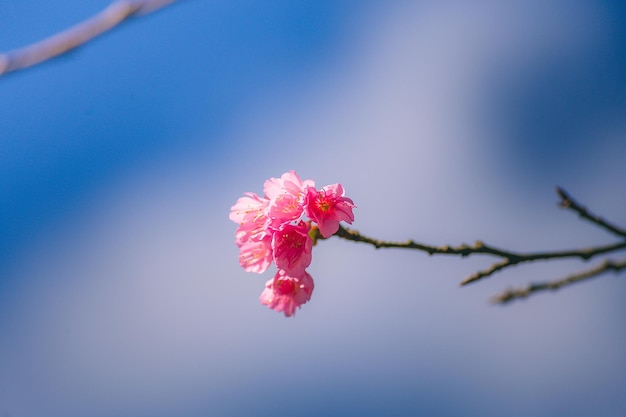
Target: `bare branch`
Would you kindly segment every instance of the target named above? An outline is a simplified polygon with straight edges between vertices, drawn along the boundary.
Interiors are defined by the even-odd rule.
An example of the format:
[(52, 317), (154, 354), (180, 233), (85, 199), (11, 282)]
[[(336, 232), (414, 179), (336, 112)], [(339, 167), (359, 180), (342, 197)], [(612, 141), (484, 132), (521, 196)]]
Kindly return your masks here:
[(472, 247), (465, 244), (454, 247), (446, 245), (444, 246), (434, 246), (418, 243), (412, 240), (401, 242), (386, 241), (375, 239), (362, 235), (358, 231), (345, 228), (341, 226), (335, 235), (344, 239), (373, 245), (376, 249), (383, 248), (398, 248), (411, 249), (426, 252), (430, 255), (435, 254), (447, 254), (465, 256), (475, 253), (482, 253), (500, 256), (507, 253), (498, 249), (486, 246), (483, 242), (477, 240)]
[(593, 278), (597, 277), (607, 272), (611, 271), (618, 272), (626, 270), (626, 260), (619, 262), (609, 260), (605, 260), (603, 263), (591, 269), (571, 275), (559, 280), (530, 284), (524, 287), (507, 290), (491, 299), (493, 303), (505, 304), (513, 300), (527, 297), (538, 292), (549, 290), (555, 291), (562, 287)]
[(540, 252), (524, 254), (509, 253), (505, 252), (503, 256), (505, 260), (494, 264), (488, 269), (474, 273), (462, 281), (460, 285), (465, 285), (476, 281), (480, 279), (491, 275), (496, 272), (511, 266), (523, 263), (556, 259), (573, 258), (579, 258), (583, 260), (588, 260), (598, 255), (610, 253), (624, 249), (626, 249), (626, 241), (622, 241), (614, 244), (566, 251)]
[(63, 31), (43, 40), (19, 49), (0, 54), (0, 76), (10, 72), (30, 67), (46, 61), (63, 54), (88, 42), (98, 36), (112, 29), (130, 17), (146, 14), (163, 7), (176, 0), (126, 0), (119, 0), (111, 4), (104, 10), (91, 18)]
[[(365, 243), (377, 248), (394, 248), (411, 249), (433, 254), (455, 255), (463, 257), (477, 254), (490, 255), (501, 259), (493, 263), (490, 267), (476, 272), (465, 278), (460, 284), (465, 285), (482, 279), (509, 267), (523, 263), (569, 258), (578, 258), (584, 260), (588, 260), (599, 255), (604, 255), (626, 249), (626, 239), (622, 239), (616, 243), (572, 250), (532, 252), (528, 253), (522, 253), (505, 250), (477, 241), (471, 246), (464, 244), (457, 246), (434, 246), (418, 243), (412, 240), (401, 242), (385, 241), (364, 236), (357, 231), (340, 227), (335, 236), (351, 241)], [(626, 268), (626, 261), (618, 262), (607, 260), (598, 267), (572, 275), (561, 280), (529, 285), (522, 288), (509, 290), (494, 298), (494, 302), (505, 303), (513, 299), (525, 297), (533, 293), (545, 290), (555, 290), (564, 286), (600, 275), (610, 270), (619, 271)], [(626, 238), (626, 230), (612, 224), (600, 217), (590, 212), (573, 199), (570, 195), (558, 186), (556, 190), (561, 199), (561, 206), (577, 212), (579, 216), (608, 231), (622, 238)], [(314, 234), (315, 241), (322, 238), (317, 229)]]
[(411, 240), (403, 242), (382, 241), (365, 236), (354, 230), (341, 227), (335, 235), (347, 240), (369, 244), (377, 248), (396, 248), (411, 249), (425, 252), (431, 255), (435, 254), (454, 255), (463, 257), (478, 254), (485, 254), (499, 257), (504, 259), (495, 263), (485, 270), (479, 271), (462, 280), (461, 285), (465, 285), (489, 276), (499, 271), (514, 265), (543, 260), (570, 258), (577, 258), (588, 260), (595, 256), (626, 249), (626, 241), (608, 245), (573, 250), (526, 253), (518, 253), (497, 248), (477, 240), (471, 247), (465, 244), (457, 246), (432, 246), (415, 242)]
[(585, 219), (608, 231), (621, 237), (626, 237), (626, 230), (611, 224), (602, 218), (588, 211), (586, 207), (582, 206), (571, 197), (566, 191), (557, 186), (556, 191), (561, 199), (560, 206), (564, 208), (570, 209), (578, 213), (580, 217)]

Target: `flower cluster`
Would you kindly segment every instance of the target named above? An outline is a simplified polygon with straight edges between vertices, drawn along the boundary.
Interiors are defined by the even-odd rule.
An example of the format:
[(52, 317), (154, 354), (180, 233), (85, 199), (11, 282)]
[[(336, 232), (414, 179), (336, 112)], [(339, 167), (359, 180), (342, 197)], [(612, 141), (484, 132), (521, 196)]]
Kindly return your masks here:
[(314, 285), (312, 277), (306, 270), (312, 259), (313, 240), (310, 235), (315, 222), (322, 237), (326, 239), (338, 231), (340, 221), (353, 222), (354, 218), (352, 209), (356, 207), (351, 199), (344, 196), (344, 190), (341, 184), (333, 184), (317, 190), (312, 180), (302, 181), (294, 171), (290, 171), (277, 178), (271, 178), (264, 183), (264, 197), (248, 192), (232, 206), (229, 218), (238, 224), (235, 242), (240, 251), (239, 258), (240, 265), (248, 272), (264, 273), (274, 261), (278, 270), (273, 278), (267, 281), (265, 288), (260, 297), (260, 301), (271, 308), (288, 316), (295, 314), (295, 310), (311, 298)]

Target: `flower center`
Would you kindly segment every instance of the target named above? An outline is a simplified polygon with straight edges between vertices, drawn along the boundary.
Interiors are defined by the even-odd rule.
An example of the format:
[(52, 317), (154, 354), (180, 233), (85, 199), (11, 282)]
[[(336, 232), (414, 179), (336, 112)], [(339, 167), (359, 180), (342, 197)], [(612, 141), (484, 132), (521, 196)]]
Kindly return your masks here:
[(322, 211), (323, 212), (328, 212), (330, 209), (330, 203), (328, 200), (324, 199), (325, 200), (319, 200), (317, 203), (318, 209)]
[(303, 243), (303, 236), (299, 234), (294, 232), (289, 232), (291, 233), (287, 233), (283, 234), (283, 243), (287, 248), (287, 246), (294, 249), (297, 249), (301, 247)]
[(296, 284), (293, 280), (287, 279), (280, 279), (275, 282), (274, 287), (274, 292), (279, 295), (290, 295), (294, 294), (297, 290)]

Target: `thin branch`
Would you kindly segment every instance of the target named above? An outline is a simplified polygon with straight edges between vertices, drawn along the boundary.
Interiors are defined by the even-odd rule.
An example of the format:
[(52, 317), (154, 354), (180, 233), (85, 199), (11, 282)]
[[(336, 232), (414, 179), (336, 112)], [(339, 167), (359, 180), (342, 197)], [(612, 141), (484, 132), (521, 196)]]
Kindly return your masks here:
[(0, 54), (0, 76), (16, 70), (24, 69), (41, 63), (63, 54), (82, 45), (112, 29), (130, 17), (148, 14), (173, 2), (176, 0), (157, 0), (129, 1), (119, 0), (109, 5), (106, 9), (94, 16), (72, 27), (45, 39), (22, 48)]
[(357, 231), (340, 227), (335, 236), (348, 240), (369, 244), (377, 248), (396, 248), (411, 249), (425, 252), (431, 255), (436, 254), (455, 255), (463, 257), (476, 254), (485, 254), (503, 258), (503, 260), (493, 264), (488, 268), (477, 272), (462, 280), (461, 285), (465, 285), (489, 276), (501, 270), (517, 264), (544, 260), (570, 258), (577, 258), (588, 260), (595, 256), (626, 249), (626, 241), (608, 245), (571, 250), (559, 251), (551, 251), (528, 253), (518, 253), (497, 248), (478, 241), (471, 246), (464, 244), (457, 246), (431, 246), (412, 241), (398, 242), (384, 241), (364, 236)]
[(557, 186), (556, 191), (561, 199), (560, 206), (564, 208), (570, 209), (578, 213), (580, 217), (585, 219), (608, 231), (621, 237), (626, 237), (626, 230), (609, 223), (601, 217), (590, 212), (571, 197), (566, 191)]
[[(536, 252), (532, 253), (521, 253), (505, 250), (488, 245), (480, 241), (476, 241), (472, 246), (464, 244), (457, 246), (434, 246), (418, 243), (412, 240), (401, 242), (385, 241), (364, 236), (357, 231), (341, 227), (335, 235), (346, 240), (368, 244), (377, 248), (398, 248), (418, 250), (431, 254), (438, 254), (455, 255), (463, 257), (476, 254), (484, 254), (502, 258), (487, 268), (476, 272), (463, 280), (460, 285), (465, 285), (479, 280), (511, 266), (523, 263), (536, 261), (569, 258), (579, 258), (583, 260), (588, 260), (598, 255), (612, 253), (626, 248), (626, 240), (622, 239), (614, 244), (584, 248), (573, 250)], [(619, 272), (626, 269), (626, 260), (618, 262), (610, 260), (606, 260), (594, 268), (582, 271), (559, 280), (532, 284), (515, 289), (510, 289), (498, 295), (491, 300), (495, 303), (505, 304), (515, 299), (523, 298), (535, 293), (548, 290), (555, 291), (562, 287), (593, 278), (610, 271)], [(575, 211), (579, 216), (608, 231), (622, 238), (626, 238), (626, 230), (612, 224), (600, 217), (592, 213), (573, 199), (566, 191), (558, 187), (556, 190), (561, 199), (561, 206)], [(315, 240), (323, 238), (317, 229), (313, 235)]]
[[(490, 276), (497, 272), (518, 264), (557, 259), (570, 258), (578, 258), (584, 260), (588, 260), (596, 256), (615, 252), (626, 249), (626, 240), (622, 239), (618, 242), (613, 244), (571, 250), (522, 253), (505, 250), (477, 241), (471, 246), (464, 244), (457, 246), (435, 246), (418, 243), (412, 240), (401, 242), (385, 241), (365, 236), (355, 230), (351, 230), (340, 226), (338, 232), (334, 235), (347, 240), (368, 244), (377, 248), (394, 248), (411, 249), (425, 252), (431, 255), (436, 254), (455, 255), (464, 257), (476, 254), (491, 255), (501, 259), (485, 269), (477, 271), (464, 279), (460, 284), (465, 285)], [(607, 260), (601, 266), (568, 277), (561, 280), (537, 284), (531, 284), (523, 288), (509, 290), (494, 298), (495, 302), (505, 303), (512, 299), (525, 297), (532, 293), (545, 290), (555, 290), (563, 286), (594, 277), (610, 270), (618, 271), (626, 268), (626, 261), (619, 263)], [(561, 206), (575, 211), (579, 216), (608, 231), (622, 238), (626, 237), (626, 230), (612, 224), (597, 215), (593, 214), (577, 202), (562, 188), (557, 187), (556, 191), (561, 199)], [(322, 238), (318, 230), (315, 239)]]
[(626, 261), (617, 262), (606, 259), (603, 263), (594, 268), (571, 275), (559, 280), (540, 283), (530, 284), (526, 286), (515, 289), (509, 289), (491, 299), (493, 303), (505, 304), (513, 300), (527, 297), (538, 292), (550, 290), (555, 291), (562, 287), (593, 278), (597, 277), (609, 271), (618, 272), (626, 270)]
[(546, 252), (540, 252), (524, 254), (509, 253), (504, 256), (505, 260), (494, 264), (485, 270), (479, 271), (469, 276), (462, 281), (460, 285), (465, 285), (476, 281), (480, 279), (491, 275), (496, 272), (511, 266), (523, 263), (556, 259), (573, 258), (579, 258), (583, 260), (588, 260), (598, 255), (610, 253), (624, 249), (626, 249), (626, 241), (622, 241), (614, 244), (580, 249), (574, 250)]
[(373, 246), (377, 249), (382, 248), (398, 248), (411, 249), (426, 252), (430, 255), (435, 254), (447, 254), (465, 256), (476, 253), (481, 253), (499, 256), (506, 256), (507, 252), (498, 249), (493, 247), (487, 246), (482, 241), (476, 241), (472, 247), (465, 244), (460, 245), (455, 247), (447, 245), (441, 246), (434, 246), (418, 243), (412, 240), (401, 242), (384, 241), (368, 237), (361, 234), (357, 231), (340, 226), (335, 236), (348, 240), (358, 242), (369, 244)]

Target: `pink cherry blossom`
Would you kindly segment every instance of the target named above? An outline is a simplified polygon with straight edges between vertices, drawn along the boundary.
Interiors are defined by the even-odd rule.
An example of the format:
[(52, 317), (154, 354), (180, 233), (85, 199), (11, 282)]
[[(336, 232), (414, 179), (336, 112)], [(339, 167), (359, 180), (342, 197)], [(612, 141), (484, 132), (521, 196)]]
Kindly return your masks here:
[(246, 195), (238, 199), (235, 205), (232, 206), (229, 218), (240, 225), (236, 232), (236, 242), (238, 246), (251, 240), (256, 241), (264, 239), (268, 233), (267, 227), (269, 223), (269, 219), (266, 213), (269, 203), (268, 199), (260, 197), (253, 193), (245, 193)]
[(264, 185), (264, 192), (266, 197), (270, 202), (267, 213), (270, 219), (270, 223), (273, 228), (278, 228), (283, 224), (299, 220), (303, 213), (304, 209), (303, 204), (304, 200), (305, 188), (314, 186), (314, 182), (310, 180), (302, 181), (296, 173), (292, 170), (284, 174), (279, 178), (271, 178), (266, 181)]
[(266, 271), (272, 262), (273, 257), (273, 253), (271, 245), (271, 237), (269, 236), (259, 241), (248, 241), (240, 245), (239, 261), (244, 270), (248, 272), (262, 273)]
[(327, 238), (336, 233), (339, 228), (339, 221), (345, 221), (350, 224), (354, 221), (353, 208), (356, 207), (351, 199), (344, 196), (345, 192), (340, 183), (324, 186), (319, 192), (312, 187), (307, 187), (305, 199), (306, 215), (312, 220), (317, 223), (323, 237)]
[(295, 171), (292, 170), (286, 173), (285, 173), (279, 178), (271, 178), (265, 181), (264, 186), (264, 191), (266, 199), (274, 199), (285, 192), (285, 188), (291, 189), (294, 187), (302, 191), (307, 187), (314, 187), (314, 182), (311, 180), (302, 181)]
[(264, 273), (274, 261), (279, 271), (266, 283), (266, 287), (260, 296), (260, 302), (288, 317), (293, 315), (300, 306), (310, 300), (314, 286), (313, 279), (305, 270), (311, 264), (313, 240), (309, 235), (313, 223), (317, 223), (322, 236), (326, 238), (337, 232), (341, 220), (351, 224), (354, 220), (353, 209), (356, 207), (351, 199), (345, 197), (343, 187), (338, 183), (324, 187), (318, 191), (311, 180), (302, 181), (294, 171), (290, 171), (277, 178), (269, 178), (264, 185), (264, 198), (252, 193), (246, 193), (231, 208), (229, 219), (239, 224), (235, 234), (235, 242), (239, 249), (239, 263), (247, 272)]
[(307, 224), (302, 221), (295, 225), (286, 224), (273, 233), (271, 245), (273, 252), (273, 257), (277, 267), (282, 270), (291, 275), (297, 276), (303, 273), (306, 267), (310, 265), (312, 257), (312, 248), (313, 244), (312, 240), (308, 234), (309, 228)]
[(260, 296), (261, 303), (279, 312), (283, 312), (286, 317), (294, 315), (298, 307), (310, 300), (314, 287), (314, 283), (312, 277), (306, 272), (299, 276), (290, 276), (280, 269), (274, 277), (266, 282), (266, 287)]

